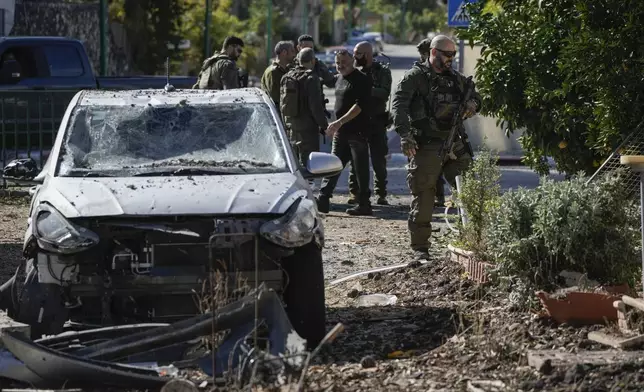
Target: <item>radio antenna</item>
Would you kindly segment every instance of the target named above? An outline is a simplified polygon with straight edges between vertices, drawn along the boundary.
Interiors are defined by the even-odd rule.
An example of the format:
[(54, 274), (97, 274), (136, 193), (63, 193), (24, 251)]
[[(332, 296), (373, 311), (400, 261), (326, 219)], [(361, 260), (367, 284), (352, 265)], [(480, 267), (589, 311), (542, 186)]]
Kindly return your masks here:
[(164, 88), (166, 92), (170, 92), (175, 90), (175, 87), (170, 84), (170, 76), (169, 61), (169, 57), (166, 57), (166, 84)]

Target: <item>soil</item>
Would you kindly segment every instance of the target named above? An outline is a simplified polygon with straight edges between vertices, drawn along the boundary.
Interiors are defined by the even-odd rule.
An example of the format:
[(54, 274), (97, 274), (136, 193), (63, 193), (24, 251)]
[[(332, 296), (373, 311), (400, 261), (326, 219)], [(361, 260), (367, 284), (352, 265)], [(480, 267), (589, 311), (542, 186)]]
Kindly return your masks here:
[[(333, 391), (542, 391), (639, 391), (644, 380), (644, 363), (632, 363), (597, 366), (578, 364), (537, 369), (527, 366), (527, 350), (554, 349), (566, 352), (605, 350), (606, 348), (587, 339), (588, 331), (602, 329), (601, 325), (581, 327), (559, 325), (533, 312), (518, 310), (511, 303), (507, 292), (491, 285), (480, 286), (467, 279), (460, 267), (447, 261), (445, 255), (450, 236), (444, 224), (437, 222), (431, 260), (424, 264), (415, 263), (393, 270), (368, 274), (336, 284), (331, 284), (332, 280), (364, 269), (411, 262), (411, 256), (407, 246), (407, 198), (392, 198), (392, 206), (374, 206), (375, 217), (351, 217), (344, 213), (346, 197), (337, 196), (332, 199), (332, 211), (325, 217), (326, 247), (324, 254), (327, 282), (327, 330), (341, 322), (346, 329), (316, 356), (307, 374), (307, 389)], [(0, 199), (0, 284), (14, 273), (19, 262), (28, 205), (15, 199)], [(369, 294), (382, 294), (393, 304), (382, 306), (357, 306)], [(480, 381), (497, 381), (497, 386), (476, 384)]]

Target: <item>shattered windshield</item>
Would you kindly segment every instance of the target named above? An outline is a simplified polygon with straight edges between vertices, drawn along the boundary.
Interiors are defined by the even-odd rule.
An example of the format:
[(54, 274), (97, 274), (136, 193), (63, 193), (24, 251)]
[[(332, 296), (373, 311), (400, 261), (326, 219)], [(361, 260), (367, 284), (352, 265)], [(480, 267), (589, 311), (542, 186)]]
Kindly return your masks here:
[(277, 127), (267, 107), (260, 103), (206, 104), (192, 105), (183, 103), (178, 105), (156, 106), (81, 106), (75, 109), (65, 135), (59, 159), (57, 172), (59, 176), (98, 176), (193, 175), (288, 172), (286, 154), (281, 143)]

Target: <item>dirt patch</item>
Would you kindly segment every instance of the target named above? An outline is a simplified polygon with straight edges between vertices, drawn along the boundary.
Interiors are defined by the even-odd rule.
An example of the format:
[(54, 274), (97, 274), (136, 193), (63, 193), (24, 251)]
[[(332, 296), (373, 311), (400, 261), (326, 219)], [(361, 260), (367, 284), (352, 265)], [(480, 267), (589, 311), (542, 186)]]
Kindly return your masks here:
[(0, 285), (8, 279), (14, 274), (21, 261), (21, 257), (24, 235), (27, 226), (27, 222), (29, 207), (29, 197), (0, 197)]

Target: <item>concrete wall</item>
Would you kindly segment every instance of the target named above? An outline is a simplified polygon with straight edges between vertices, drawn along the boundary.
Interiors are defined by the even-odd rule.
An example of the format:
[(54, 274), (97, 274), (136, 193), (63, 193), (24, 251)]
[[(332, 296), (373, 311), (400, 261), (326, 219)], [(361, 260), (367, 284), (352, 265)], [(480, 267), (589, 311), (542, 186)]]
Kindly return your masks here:
[[(523, 154), (522, 149), (517, 139), (522, 135), (523, 131), (517, 131), (512, 134), (510, 138), (506, 137), (504, 130), (496, 125), (496, 118), (479, 115), (466, 121), (465, 126), (471, 142), (475, 150), (480, 146), (485, 135), (487, 138), (487, 145), (498, 152), (502, 156), (515, 156), (519, 157)], [(464, 75), (475, 75), (475, 69), (476, 63), (480, 56), (481, 45), (473, 48), (466, 44), (464, 54)], [(476, 75), (474, 79), (476, 82)]]
[[(15, 15), (13, 28), (9, 35), (14, 36), (62, 36), (80, 40), (84, 45), (96, 73), (100, 72), (100, 42), (99, 19), (99, 7), (98, 2), (91, 4), (76, 4), (57, 1), (31, 1), (15, 0)], [(115, 41), (112, 31), (114, 27), (110, 27), (108, 53), (108, 75), (122, 75), (127, 74), (128, 70), (126, 53)]]

